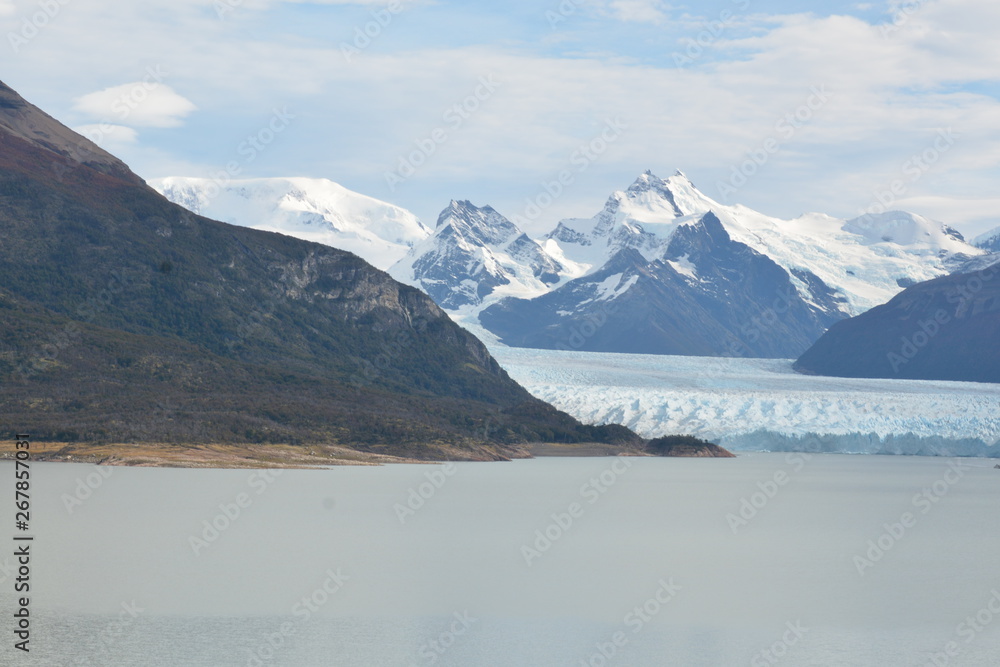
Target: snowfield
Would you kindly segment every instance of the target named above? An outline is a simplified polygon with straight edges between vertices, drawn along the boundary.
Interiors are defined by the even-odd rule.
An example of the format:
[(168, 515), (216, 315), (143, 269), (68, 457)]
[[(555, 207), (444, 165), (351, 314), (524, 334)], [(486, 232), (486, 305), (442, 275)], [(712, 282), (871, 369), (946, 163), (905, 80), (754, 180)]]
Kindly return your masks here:
[(346, 250), (356, 254), (378, 268), (385, 270), (405, 255), (412, 246), (430, 236), (431, 232), (410, 211), (355, 192), (327, 179), (309, 178), (278, 178), (232, 179), (222, 185), (209, 178), (170, 177), (150, 180), (149, 185), (174, 202), (197, 214), (232, 224), (280, 233)]
[(490, 350), (510, 375), (536, 396), (588, 423), (621, 423), (648, 437), (682, 432), (710, 439), (731, 449), (762, 451), (794, 450), (869, 453), (1000, 456), (1000, 389), (1000, 385), (956, 382), (838, 378), (798, 375), (789, 360), (641, 355), (540, 350), (504, 347), (493, 343)]

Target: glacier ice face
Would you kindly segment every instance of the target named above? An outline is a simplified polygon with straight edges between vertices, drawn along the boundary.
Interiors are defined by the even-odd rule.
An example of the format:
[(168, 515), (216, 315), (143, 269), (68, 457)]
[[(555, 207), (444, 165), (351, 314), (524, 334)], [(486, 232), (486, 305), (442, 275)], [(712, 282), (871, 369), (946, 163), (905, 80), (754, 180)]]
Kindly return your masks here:
[(647, 438), (681, 432), (706, 438), (736, 450), (804, 450), (855, 453), (889, 453), (1000, 456), (1000, 385), (958, 382), (852, 379), (800, 375), (791, 370), (791, 360), (642, 355), (507, 348), (493, 343), (490, 350), (510, 375), (536, 396), (588, 423), (623, 423)]

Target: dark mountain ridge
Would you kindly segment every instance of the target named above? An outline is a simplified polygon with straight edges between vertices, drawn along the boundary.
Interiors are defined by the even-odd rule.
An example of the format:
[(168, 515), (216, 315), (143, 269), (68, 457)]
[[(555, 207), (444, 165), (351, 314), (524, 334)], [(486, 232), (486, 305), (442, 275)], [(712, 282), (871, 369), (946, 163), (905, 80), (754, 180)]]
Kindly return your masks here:
[(0, 378), (0, 401), (8, 427), (46, 440), (107, 442), (328, 443), (421, 458), (441, 458), (444, 447), (467, 458), (501, 458), (514, 452), (518, 444), (537, 440), (631, 442), (638, 438), (625, 427), (588, 427), (536, 399), (509, 378), (476, 338), (453, 323), (433, 301), (417, 289), (403, 285), (350, 253), (272, 233), (237, 227), (193, 215), (157, 194), (120, 161), (47, 116), (0, 83)]
[(850, 377), (1000, 382), (1000, 354), (996, 343), (1000, 338), (1000, 260), (972, 271), (954, 274), (911, 286), (886, 303), (857, 316), (837, 323), (795, 362), (796, 370), (806, 373)]

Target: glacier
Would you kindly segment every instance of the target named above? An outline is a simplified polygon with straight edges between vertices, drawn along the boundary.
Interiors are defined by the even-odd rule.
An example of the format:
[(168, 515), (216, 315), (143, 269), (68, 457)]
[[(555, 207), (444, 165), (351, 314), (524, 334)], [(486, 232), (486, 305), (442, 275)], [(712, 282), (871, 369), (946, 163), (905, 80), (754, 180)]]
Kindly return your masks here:
[(1000, 385), (983, 383), (843, 378), (802, 375), (792, 370), (792, 360), (650, 355), (508, 348), (485, 336), (493, 354), (510, 375), (537, 397), (588, 423), (616, 423), (628, 426), (646, 438), (678, 433), (696, 435), (737, 451), (815, 451), (849, 453), (1000, 457)]

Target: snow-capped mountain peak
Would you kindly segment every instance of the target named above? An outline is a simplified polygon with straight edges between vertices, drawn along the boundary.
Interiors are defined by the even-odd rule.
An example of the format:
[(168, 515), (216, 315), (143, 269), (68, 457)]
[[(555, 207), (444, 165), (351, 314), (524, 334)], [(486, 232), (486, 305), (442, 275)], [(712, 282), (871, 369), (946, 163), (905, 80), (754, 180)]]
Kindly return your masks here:
[(150, 181), (151, 186), (172, 201), (198, 214), (233, 224), (277, 232), (354, 252), (378, 268), (386, 269), (401, 258), (412, 246), (428, 237), (432, 233), (413, 214), (399, 207), (352, 191), (330, 180), (315, 178), (265, 178), (232, 180), (225, 184), (206, 178), (169, 177)]
[(435, 227), (436, 230), (450, 226), (454, 232), (474, 243), (493, 246), (504, 245), (523, 233), (517, 226), (498, 213), (491, 206), (476, 207), (471, 202), (452, 200), (447, 208), (440, 214)]
[[(657, 177), (648, 169), (636, 179), (625, 191), (626, 199), (617, 198), (621, 201), (635, 202), (644, 204), (651, 209), (666, 209), (677, 217), (681, 217), (685, 214), (677, 206), (670, 182)], [(678, 180), (685, 177), (675, 175), (673, 179)]]
[(403, 282), (421, 287), (444, 308), (453, 310), (481, 307), (488, 297), (517, 296), (529, 297), (544, 293), (551, 284), (559, 281), (563, 267), (515, 224), (488, 206), (478, 207), (467, 201), (452, 200), (439, 217), (435, 230), (431, 236), (415, 246), (389, 270), (392, 276)]
[(607, 200), (602, 211), (590, 219), (567, 219), (559, 222), (556, 228), (542, 239), (543, 246), (552, 254), (564, 259), (574, 278), (594, 271), (605, 264), (614, 254), (627, 248), (635, 249), (651, 261), (660, 258), (678, 226), (693, 222), (718, 204), (700, 193), (687, 177), (679, 171), (669, 179), (661, 179), (647, 169), (628, 188), (614, 192)]
[[(151, 184), (177, 203), (210, 217), (289, 234), (353, 251), (404, 282), (418, 286), (467, 326), (484, 326), (508, 344), (546, 347), (567, 345), (575, 349), (753, 356), (797, 356), (833, 323), (888, 301), (906, 286), (948, 274), (986, 255), (946, 225), (915, 214), (896, 211), (847, 220), (812, 212), (787, 221), (738, 205), (723, 205), (701, 192), (681, 170), (664, 179), (647, 169), (623, 189), (613, 192), (593, 217), (564, 219), (537, 242), (493, 207), (451, 200), (431, 231), (405, 210), (352, 192), (328, 180), (295, 178), (236, 180), (223, 187), (207, 179), (162, 179)], [(981, 244), (1000, 243), (1000, 230), (976, 240)]]
[(867, 245), (886, 243), (907, 247), (914, 251), (921, 248), (931, 251), (961, 252), (968, 249), (968, 244), (959, 232), (946, 225), (915, 214), (901, 211), (890, 211), (878, 214), (868, 214), (848, 221), (842, 226), (843, 230), (859, 236), (861, 242)]
[(975, 238), (972, 243), (977, 247), (992, 252), (1000, 253), (1000, 226), (990, 231), (980, 235)]
[[(889, 300), (907, 285), (944, 275), (984, 251), (971, 246), (953, 229), (918, 215), (897, 211), (848, 221), (814, 213), (786, 221), (737, 205), (723, 205), (702, 193), (681, 171), (664, 180), (646, 170), (625, 189), (614, 192), (594, 217), (565, 219), (540, 241), (544, 250), (567, 268), (563, 280), (533, 303), (515, 299), (483, 309), (479, 321), (509, 344), (545, 347), (563, 345), (572, 338), (585, 349), (695, 354), (746, 354), (797, 356), (806, 341), (815, 340), (830, 324)], [(615, 327), (634, 327), (647, 333), (645, 339), (605, 327), (587, 339), (574, 334), (584, 321), (607, 321), (605, 312), (611, 302), (628, 303), (628, 317), (618, 307)], [(757, 323), (763, 313), (772, 316), (781, 311), (781, 322), (769, 324), (765, 333)], [(615, 282), (613, 298), (607, 297), (609, 282)], [(647, 344), (656, 335), (660, 342)]]

